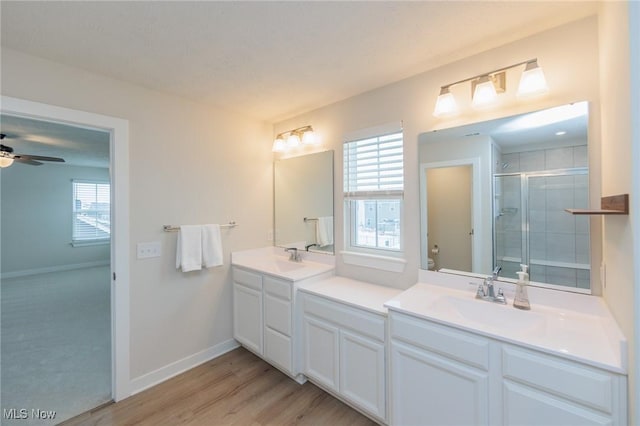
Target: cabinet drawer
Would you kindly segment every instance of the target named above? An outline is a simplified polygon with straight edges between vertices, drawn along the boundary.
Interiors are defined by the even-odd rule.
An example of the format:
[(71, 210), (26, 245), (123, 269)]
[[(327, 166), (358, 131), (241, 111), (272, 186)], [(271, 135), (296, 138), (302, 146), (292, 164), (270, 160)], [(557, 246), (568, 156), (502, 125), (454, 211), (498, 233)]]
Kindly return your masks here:
[(390, 317), (391, 325), (390, 329), (392, 339), (398, 339), (411, 344), (462, 362), (475, 367), (488, 371), (489, 365), (489, 340), (485, 338), (449, 327), (396, 313), (391, 313)]
[(375, 339), (382, 342), (385, 342), (385, 317), (367, 312), (316, 296), (308, 294), (303, 294), (303, 310), (305, 314), (314, 316), (355, 331)]
[(523, 349), (504, 345), (502, 353), (502, 370), (504, 378), (510, 379), (594, 408), (607, 413), (612, 413), (614, 404), (615, 384), (614, 377), (609, 373), (573, 362)]
[(284, 301), (276, 297), (267, 294), (264, 295), (265, 311), (265, 325), (287, 336), (291, 336), (291, 302)]
[(281, 298), (287, 300), (291, 300), (292, 283), (287, 281), (283, 280), (276, 279), (271, 277), (265, 276), (263, 280), (265, 292), (270, 294)]
[(251, 288), (258, 290), (262, 290), (262, 279), (261, 275), (241, 269), (234, 267), (233, 270), (233, 278), (234, 282), (238, 283)]

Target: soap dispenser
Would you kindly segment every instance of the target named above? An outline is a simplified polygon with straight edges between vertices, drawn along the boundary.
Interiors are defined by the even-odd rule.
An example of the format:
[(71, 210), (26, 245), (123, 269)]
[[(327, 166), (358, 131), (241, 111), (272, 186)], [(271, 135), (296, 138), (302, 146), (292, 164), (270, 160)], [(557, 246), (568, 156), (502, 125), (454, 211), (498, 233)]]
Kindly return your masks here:
[(529, 283), (529, 275), (527, 272), (527, 265), (520, 264), (522, 270), (517, 272), (519, 278), (516, 284), (516, 291), (513, 303), (513, 307), (524, 310), (531, 310), (526, 287)]

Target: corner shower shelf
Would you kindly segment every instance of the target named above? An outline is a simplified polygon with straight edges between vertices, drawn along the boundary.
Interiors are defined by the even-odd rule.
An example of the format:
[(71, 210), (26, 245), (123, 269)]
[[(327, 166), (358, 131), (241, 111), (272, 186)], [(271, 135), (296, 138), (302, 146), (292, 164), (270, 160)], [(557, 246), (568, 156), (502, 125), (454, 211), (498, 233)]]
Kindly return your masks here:
[(568, 212), (575, 215), (629, 215), (629, 194), (621, 194), (623, 195), (610, 196), (601, 198), (601, 209), (564, 209)]

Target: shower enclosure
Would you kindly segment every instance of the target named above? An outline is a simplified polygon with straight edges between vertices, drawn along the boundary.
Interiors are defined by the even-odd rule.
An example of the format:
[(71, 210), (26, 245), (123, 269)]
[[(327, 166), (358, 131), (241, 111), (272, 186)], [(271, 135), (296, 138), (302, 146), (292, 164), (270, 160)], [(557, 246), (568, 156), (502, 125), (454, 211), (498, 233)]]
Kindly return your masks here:
[(502, 277), (517, 278), (516, 271), (520, 270), (520, 264), (529, 265), (530, 280), (540, 282), (584, 289), (590, 289), (590, 274), (589, 219), (585, 216), (575, 216), (565, 211), (566, 208), (588, 208), (588, 168), (572, 168), (547, 171), (508, 173), (494, 173), (494, 242), (494, 264), (502, 267)]

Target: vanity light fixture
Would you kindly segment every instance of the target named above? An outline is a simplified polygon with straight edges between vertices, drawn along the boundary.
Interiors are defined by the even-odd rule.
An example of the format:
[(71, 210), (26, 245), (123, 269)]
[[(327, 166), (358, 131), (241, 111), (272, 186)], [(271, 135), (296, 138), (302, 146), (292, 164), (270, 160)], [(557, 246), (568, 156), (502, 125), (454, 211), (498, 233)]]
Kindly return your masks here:
[(506, 71), (519, 66), (526, 65), (518, 87), (517, 97), (523, 97), (534, 96), (547, 92), (548, 88), (542, 68), (538, 64), (535, 58), (505, 67), (464, 79), (441, 87), (434, 111), (433, 115), (437, 117), (452, 115), (457, 112), (457, 107), (455, 99), (449, 88), (453, 86), (471, 81), (472, 103), (473, 107), (484, 107), (489, 105), (495, 101), (498, 93), (504, 92), (506, 88)]
[(318, 143), (318, 139), (317, 136), (313, 130), (312, 126), (308, 125), (283, 132), (277, 135), (273, 143), (272, 152), (283, 152), (293, 148), (299, 147), (301, 143), (304, 145), (313, 145)]

